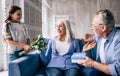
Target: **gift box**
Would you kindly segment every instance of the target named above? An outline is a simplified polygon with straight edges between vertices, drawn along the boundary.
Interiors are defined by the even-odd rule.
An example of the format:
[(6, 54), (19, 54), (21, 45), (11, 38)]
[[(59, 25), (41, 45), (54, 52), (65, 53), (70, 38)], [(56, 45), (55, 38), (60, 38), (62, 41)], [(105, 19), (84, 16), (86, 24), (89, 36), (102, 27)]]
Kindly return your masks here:
[(87, 55), (83, 52), (79, 53), (73, 53), (73, 55), (71, 57), (71, 62), (74, 63), (78, 63), (80, 61), (84, 61), (85, 60), (84, 56)]

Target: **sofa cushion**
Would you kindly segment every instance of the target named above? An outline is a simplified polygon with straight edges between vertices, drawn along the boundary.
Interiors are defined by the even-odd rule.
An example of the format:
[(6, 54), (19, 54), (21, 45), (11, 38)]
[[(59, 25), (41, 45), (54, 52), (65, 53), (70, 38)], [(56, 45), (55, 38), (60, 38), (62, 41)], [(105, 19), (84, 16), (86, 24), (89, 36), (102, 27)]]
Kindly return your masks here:
[(9, 76), (34, 76), (40, 69), (41, 66), (42, 68), (42, 64), (39, 63), (41, 63), (40, 59), (39, 54), (30, 54), (28, 55), (27, 55), (18, 59), (14, 60), (9, 63)]

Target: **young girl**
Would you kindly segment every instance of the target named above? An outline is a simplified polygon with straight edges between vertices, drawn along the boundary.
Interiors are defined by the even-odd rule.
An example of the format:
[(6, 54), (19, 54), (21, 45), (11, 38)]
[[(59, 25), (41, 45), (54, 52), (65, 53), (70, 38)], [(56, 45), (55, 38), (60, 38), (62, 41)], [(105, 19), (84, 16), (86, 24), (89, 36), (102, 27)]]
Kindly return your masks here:
[(16, 6), (11, 6), (10, 11), (9, 9), (9, 14), (5, 21), (5, 25), (3, 27), (3, 37), (6, 43), (7, 43), (7, 47), (9, 54), (9, 60), (11, 61), (16, 59), (20, 57), (18, 54), (20, 51), (24, 50), (25, 52), (26, 53), (31, 50), (30, 46), (29, 45), (29, 39), (28, 32), (26, 28), (25, 24), (21, 23), (20, 21), (22, 17), (22, 11), (20, 7)]

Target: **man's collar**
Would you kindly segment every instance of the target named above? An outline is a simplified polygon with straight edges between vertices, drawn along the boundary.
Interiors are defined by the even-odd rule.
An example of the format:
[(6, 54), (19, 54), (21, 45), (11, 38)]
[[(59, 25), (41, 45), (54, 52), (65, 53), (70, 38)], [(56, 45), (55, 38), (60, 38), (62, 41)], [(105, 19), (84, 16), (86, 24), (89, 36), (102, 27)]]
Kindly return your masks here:
[(108, 42), (112, 40), (117, 30), (115, 27), (110, 33), (107, 38), (106, 41), (108, 41)]

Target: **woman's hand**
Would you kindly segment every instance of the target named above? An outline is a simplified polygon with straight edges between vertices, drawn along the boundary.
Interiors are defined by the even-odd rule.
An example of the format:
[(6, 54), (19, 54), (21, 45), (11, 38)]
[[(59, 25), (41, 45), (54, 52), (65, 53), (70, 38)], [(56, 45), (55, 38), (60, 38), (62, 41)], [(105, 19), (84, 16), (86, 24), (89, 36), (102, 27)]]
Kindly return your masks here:
[(95, 47), (96, 43), (94, 40), (93, 42), (89, 43), (91, 42), (86, 43), (83, 47), (83, 52), (86, 52)]

